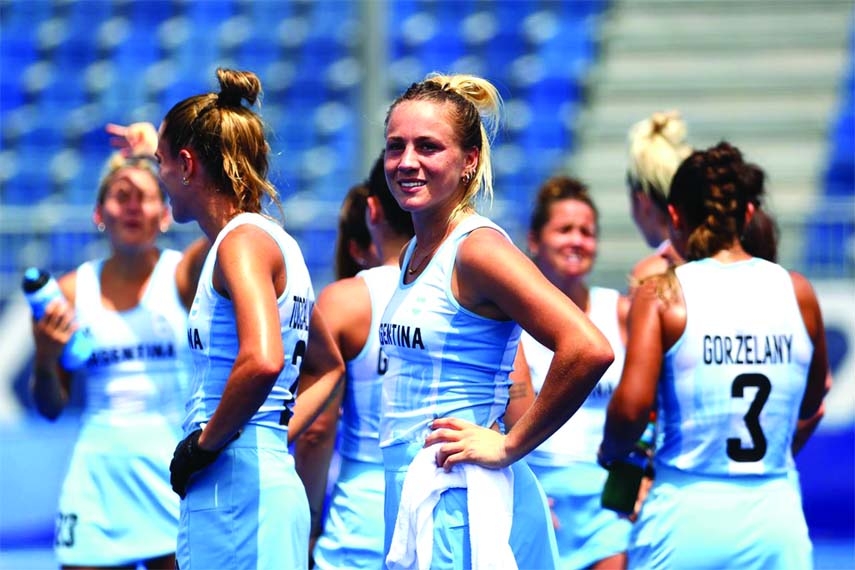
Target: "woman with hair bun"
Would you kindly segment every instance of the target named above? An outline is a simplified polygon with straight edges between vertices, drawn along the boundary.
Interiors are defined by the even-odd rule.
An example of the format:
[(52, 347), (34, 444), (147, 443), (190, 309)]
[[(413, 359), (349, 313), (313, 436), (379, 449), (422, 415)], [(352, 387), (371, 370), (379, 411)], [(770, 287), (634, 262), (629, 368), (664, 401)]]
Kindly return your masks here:
[(610, 402), (599, 459), (606, 466), (628, 454), (642, 434), (651, 408), (658, 403), (661, 440), (654, 459), (656, 478), (633, 528), (628, 556), (630, 568), (808, 568), (812, 566), (810, 540), (795, 479), (793, 457), (818, 422), (826, 389), (828, 365), (822, 316), (813, 288), (804, 276), (748, 253), (739, 240), (756, 209), (740, 151), (725, 141), (704, 151), (693, 152), (675, 172), (667, 202), (671, 242), (686, 263), (642, 283), (631, 302), (625, 368)]
[[(190, 312), (187, 336), (196, 366), (184, 423), (184, 438), (177, 446), (170, 466), (172, 489), (182, 497), (177, 550), (178, 567), (184, 570), (218, 568), (304, 568), (308, 567), (309, 506), (287, 445), (318, 414), (344, 368), (315, 304), (310, 276), (297, 242), (265, 211), (268, 202), (279, 203), (276, 190), (267, 178), (269, 148), (260, 116), (242, 103), (255, 104), (261, 92), (261, 81), (252, 72), (217, 69), (220, 91), (188, 97), (171, 108), (161, 124), (156, 158), (177, 222), (196, 221), (213, 244), (204, 264)], [(297, 414), (292, 417), (298, 373), (302, 373)]]
[(628, 151), (627, 184), (630, 190), (631, 213), (634, 221), (649, 247), (656, 248), (655, 252), (636, 263), (630, 274), (630, 287), (631, 291), (645, 277), (661, 273), (669, 267), (682, 262), (668, 238), (668, 225), (667, 202), (672, 177), (682, 161), (693, 151), (686, 141), (687, 127), (678, 111), (655, 112), (650, 117), (636, 123), (630, 128), (628, 136)]
[[(522, 458), (554, 432), (577, 410), (614, 358), (607, 340), (568, 297), (551, 284), (499, 226), (476, 212), (477, 197), (492, 198), (491, 139), (498, 124), (501, 100), (494, 86), (484, 79), (469, 75), (432, 75), (413, 85), (392, 103), (386, 118), (384, 167), (388, 186), (401, 207), (412, 214), (415, 236), (401, 254), (401, 276), (380, 323), (381, 345), (389, 357), (389, 367), (384, 378), (380, 438), (386, 477), (385, 509), (387, 568), (555, 568), (557, 552), (549, 511), (543, 492)], [(522, 328), (555, 353), (539, 396), (508, 431), (502, 427)]]

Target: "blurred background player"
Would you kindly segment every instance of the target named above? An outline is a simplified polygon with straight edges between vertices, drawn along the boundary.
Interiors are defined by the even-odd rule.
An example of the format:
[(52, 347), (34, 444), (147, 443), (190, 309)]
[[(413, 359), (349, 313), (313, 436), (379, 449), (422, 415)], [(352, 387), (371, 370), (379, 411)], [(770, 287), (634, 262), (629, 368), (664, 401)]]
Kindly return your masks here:
[[(526, 456), (526, 462), (531, 466), (551, 503), (561, 569), (619, 568), (625, 565), (631, 522), (600, 506), (600, 496), (607, 474), (597, 463), (596, 456), (605, 421), (606, 407), (619, 379), (623, 365), (628, 299), (614, 289), (589, 286), (586, 282), (596, 260), (599, 230), (598, 211), (587, 189), (581, 182), (567, 176), (555, 176), (543, 183), (536, 196), (528, 234), (528, 249), (535, 263), (544, 275), (582, 310), (607, 338), (615, 355), (615, 359), (578, 411), (548, 439)], [(553, 355), (551, 351), (523, 331), (521, 339), (535, 390), (539, 392)]]
[(635, 264), (630, 273), (630, 292), (645, 277), (661, 273), (671, 266), (682, 261), (668, 238), (667, 198), (672, 177), (680, 164), (693, 150), (686, 142), (687, 128), (680, 114), (675, 111), (655, 113), (649, 117), (634, 124), (628, 132), (628, 149), (627, 182), (630, 192), (631, 213), (634, 221), (649, 247), (656, 248), (655, 252), (647, 256)]
[[(191, 365), (186, 336), (186, 319), (208, 243), (204, 237), (192, 243), (184, 253), (158, 247), (157, 238), (171, 223), (170, 213), (152, 161), (158, 136), (152, 124), (140, 123), (125, 127), (114, 125), (107, 127), (123, 150), (111, 155), (98, 189), (92, 221), (109, 242), (109, 256), (88, 261), (58, 279), (67, 302), (54, 302), (33, 328), (36, 349), (32, 393), (38, 411), (49, 420), (57, 418), (69, 400), (72, 383), (83, 383), (85, 393), (80, 432), (60, 494), (55, 541), (56, 560), (64, 567), (115, 567), (141, 564), (148, 568), (173, 568), (178, 518), (178, 500), (170, 490), (168, 466), (172, 451), (180, 438), (181, 405), (186, 399)], [(87, 363), (74, 372), (63, 369), (58, 359), (74, 328), (86, 328), (94, 343), (94, 353)], [(126, 131), (135, 134), (125, 140)]]

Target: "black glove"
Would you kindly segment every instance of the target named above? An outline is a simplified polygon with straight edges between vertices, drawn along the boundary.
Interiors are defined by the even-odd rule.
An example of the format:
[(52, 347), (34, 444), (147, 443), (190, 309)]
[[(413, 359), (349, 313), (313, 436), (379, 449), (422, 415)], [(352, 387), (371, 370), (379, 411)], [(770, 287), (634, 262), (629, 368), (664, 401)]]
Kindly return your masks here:
[(191, 433), (178, 444), (174, 452), (170, 467), (170, 480), (172, 488), (182, 499), (186, 496), (186, 490), (189, 479), (192, 474), (205, 468), (216, 460), (222, 450), (212, 451), (205, 450), (199, 447), (198, 440), (202, 432), (200, 428)]

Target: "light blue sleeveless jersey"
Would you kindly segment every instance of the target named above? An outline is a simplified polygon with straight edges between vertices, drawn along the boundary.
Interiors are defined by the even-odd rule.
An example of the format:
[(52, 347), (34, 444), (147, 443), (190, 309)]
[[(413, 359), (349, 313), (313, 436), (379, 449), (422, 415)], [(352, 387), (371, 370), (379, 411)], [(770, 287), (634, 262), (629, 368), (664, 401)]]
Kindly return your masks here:
[(186, 400), (190, 358), (184, 335), (187, 314), (180, 300), (175, 281), (175, 269), (182, 256), (181, 252), (163, 249), (138, 306), (125, 311), (107, 310), (102, 303), (100, 281), (103, 260), (87, 262), (77, 268), (75, 310), (79, 325), (90, 332), (95, 351), (83, 367), (75, 372), (72, 381), (85, 384), (85, 401), (81, 429), (61, 491), (56, 529), (55, 550), (59, 564), (86, 566), (117, 566), (174, 552), (178, 520), (178, 500), (170, 487), (168, 465), (180, 435), (180, 405)]
[[(511, 372), (521, 330), (517, 322), (488, 319), (461, 307), (451, 292), (451, 278), (459, 243), (472, 231), (481, 227), (493, 228), (507, 237), (506, 233), (488, 219), (478, 215), (472, 215), (462, 221), (442, 243), (422, 273), (411, 284), (404, 284), (402, 278), (385, 312), (380, 327), (380, 341), (389, 358), (389, 368), (384, 379), (380, 439), (383, 452), (386, 484), (385, 507), (385, 550), (389, 550), (405, 476), (410, 463), (421, 448), (433, 419), (443, 417), (459, 418), (489, 428), (503, 416), (508, 402)], [(519, 568), (555, 569), (557, 553), (545, 495), (524, 460), (512, 464), (514, 487), (512, 524), (509, 542)], [(433, 566), (438, 567), (467, 567), (470, 547), (469, 537), (468, 494), (467, 489), (450, 489), (443, 492), (433, 512), (434, 526)], [(405, 252), (404, 267), (408, 265), (415, 246), (414, 240)]]
[(362, 350), (354, 359), (346, 363), (346, 382), (340, 430), (341, 438), (339, 451), (343, 457), (361, 461), (382, 464), (382, 457), (379, 448), (380, 410), (382, 391), (382, 380), (388, 368), (388, 357), (380, 345), (379, 326), (386, 307), (397, 286), (401, 269), (396, 265), (385, 265), (361, 271), (358, 275), (366, 284), (370, 297), (372, 317), (370, 333)]
[(213, 287), (212, 278), (219, 245), (227, 234), (239, 225), (252, 224), (264, 230), (278, 243), (284, 257), (287, 270), (287, 287), (277, 301), (285, 358), (285, 366), (266, 400), (248, 423), (266, 426), (275, 429), (288, 429), (279, 422), (287, 407), (291, 406), (294, 398), (295, 384), (308, 337), (309, 321), (314, 304), (314, 293), (310, 277), (298, 243), (275, 222), (259, 214), (244, 213), (235, 217), (223, 228), (209, 251), (200, 276), (198, 289), (190, 311), (188, 322), (187, 340), (193, 352), (195, 369), (184, 427), (186, 435), (209, 420), (219, 403), (238, 352), (239, 345), (232, 302), (218, 293)]
[(384, 567), (384, 477), (383, 460), (379, 445), (380, 409), (383, 377), (388, 367), (388, 358), (380, 346), (379, 326), (384, 310), (398, 283), (400, 268), (396, 265), (384, 265), (362, 271), (356, 276), (365, 281), (371, 304), (371, 321), (368, 338), (358, 355), (346, 363), (346, 381), (339, 430), (338, 451), (342, 458), (339, 472), (328, 502), (329, 506), (321, 536), (317, 539), (313, 553), (316, 568), (334, 570), (343, 568), (371, 570)]
[(233, 303), (214, 290), (212, 279), (219, 246), (225, 236), (240, 225), (251, 224), (263, 230), (278, 244), (285, 263), (287, 280), (285, 289), (277, 301), (286, 364), (266, 400), (241, 429), (240, 436), (228, 444), (213, 463), (190, 478), (186, 498), (182, 501), (176, 554), (178, 566), (183, 570), (207, 570), (213, 568), (308, 568), (308, 546), (310, 519), (308, 501), (287, 446), (287, 428), (284, 424), (293, 398), (302, 357), (305, 353), (314, 296), (311, 280), (301, 251), (295, 240), (274, 221), (259, 214), (244, 213), (235, 217), (220, 231), (205, 261), (188, 321), (187, 339), (194, 354), (195, 369), (184, 427), (187, 434), (210, 419), (219, 404), (239, 348)]
[(687, 318), (685, 332), (666, 355), (659, 387), (661, 406), (660, 426), (663, 431), (663, 441), (655, 456), (658, 463), (697, 474), (716, 475), (781, 475), (793, 466), (790, 448), (814, 347), (803, 323), (789, 273), (783, 267), (758, 258), (743, 262), (726, 264), (710, 259), (684, 264), (676, 270), (686, 304)]
[[(389, 370), (385, 377), (383, 389), (384, 412), (381, 421), (381, 446), (423, 440), (430, 431), (429, 425), (434, 418), (457, 417), (488, 428), (503, 415), (508, 402), (511, 371), (521, 329), (515, 322), (488, 319), (475, 314), (460, 306), (451, 291), (451, 276), (459, 242), (477, 227), (490, 227), (508, 235), (485, 217), (473, 215), (463, 221), (441, 245), (419, 278), (409, 284), (400, 283), (388, 305), (380, 326), (380, 343), (389, 356)], [(403, 266), (407, 267), (416, 243), (414, 239), (407, 249)]]

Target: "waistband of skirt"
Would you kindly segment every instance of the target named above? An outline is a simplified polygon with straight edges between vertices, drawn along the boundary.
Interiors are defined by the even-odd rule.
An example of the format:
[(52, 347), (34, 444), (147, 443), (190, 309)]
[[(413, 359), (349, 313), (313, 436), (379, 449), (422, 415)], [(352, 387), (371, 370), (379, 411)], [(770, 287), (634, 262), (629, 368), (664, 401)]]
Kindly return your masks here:
[(417, 454), (424, 446), (424, 441), (415, 441), (411, 442), (404, 442), (381, 448), (385, 469), (388, 471), (405, 470), (409, 465)]
[(238, 437), (225, 446), (227, 448), (237, 449), (238, 448), (253, 448), (258, 449), (262, 448), (273, 449), (288, 451), (288, 430), (282, 426), (275, 427), (250, 423), (243, 426), (240, 431)]
[(657, 463), (655, 463), (655, 481), (681, 486), (697, 483), (720, 483), (729, 485), (738, 484), (743, 487), (751, 488), (764, 485), (778, 481), (785, 480), (791, 475), (787, 472), (762, 474), (741, 474), (737, 473), (723, 474), (707, 474), (687, 471)]

